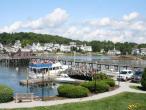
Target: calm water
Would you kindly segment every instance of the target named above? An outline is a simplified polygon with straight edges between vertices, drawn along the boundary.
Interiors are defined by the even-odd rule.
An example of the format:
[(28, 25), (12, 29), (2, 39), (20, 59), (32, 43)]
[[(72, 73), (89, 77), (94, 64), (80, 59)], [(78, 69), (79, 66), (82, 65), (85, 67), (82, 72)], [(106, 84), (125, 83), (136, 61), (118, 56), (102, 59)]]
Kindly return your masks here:
[[(26, 79), (27, 72), (26, 71), (27, 67), (19, 67), (18, 71), (17, 69), (16, 71), (16, 67), (6, 67), (5, 65), (1, 64), (0, 65), (0, 84), (4, 84), (9, 86), (13, 88), (15, 92), (24, 92), (22, 93), (29, 91), (27, 92), (32, 92), (36, 95), (38, 96), (42, 96), (42, 87), (33, 86), (29, 87), (28, 88), (24, 86), (20, 86), (19, 83), (20, 80), (25, 79)], [(146, 61), (127, 61), (129, 60), (123, 61), (115, 60), (111, 60), (111, 57), (107, 56), (76, 56), (75, 58), (76, 60), (87, 61), (93, 61), (106, 62), (118, 64), (123, 64), (127, 65), (131, 64), (131, 65), (133, 64), (146, 65)], [(54, 96), (58, 94), (57, 91), (57, 86), (46, 86), (48, 87), (44, 87), (44, 95), (47, 96)], [(74, 57), (72, 56), (67, 56), (63, 58), (68, 59), (72, 59), (72, 61)]]
[(19, 81), (23, 79), (26, 79), (27, 72), (26, 74), (27, 67), (19, 67), (18, 71), (17, 72), (16, 67), (5, 67), (4, 65), (0, 65), (0, 84), (4, 84), (9, 86), (13, 88), (15, 92), (16, 93), (21, 92), (23, 93), (29, 91), (27, 92), (31, 92), (38, 96), (42, 96), (42, 91), (44, 88), (44, 95), (47, 96), (56, 96), (58, 94), (57, 91), (57, 86), (47, 86), (42, 89), (42, 87), (34, 86), (29, 86), (28, 88), (25, 86), (21, 86), (19, 85)]

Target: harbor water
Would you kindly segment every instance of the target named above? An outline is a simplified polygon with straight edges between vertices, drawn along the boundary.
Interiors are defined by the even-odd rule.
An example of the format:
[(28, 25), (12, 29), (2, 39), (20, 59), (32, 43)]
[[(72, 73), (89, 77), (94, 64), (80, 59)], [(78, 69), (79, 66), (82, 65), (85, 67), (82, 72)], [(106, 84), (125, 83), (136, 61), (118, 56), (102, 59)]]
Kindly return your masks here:
[[(27, 70), (28, 66), (19, 65), (19, 67), (11, 66), (7, 66), (4, 64), (0, 64), (0, 84), (8, 85), (9, 86), (13, 89), (15, 93), (22, 93), (29, 92), (34, 93), (34, 95), (38, 96), (42, 96), (42, 91), (44, 96), (55, 96), (59, 93), (57, 93), (57, 88), (58, 84), (54, 85), (51, 85), (51, 84), (44, 87), (36, 86), (38, 85), (32, 86), (27, 86), (29, 87), (23, 86), (22, 87), (19, 83), (19, 81), (27, 78)], [(111, 64), (127, 65), (131, 64), (131, 65), (135, 64), (140, 65), (146, 65), (146, 61), (130, 60), (111, 60), (111, 57), (109, 56), (94, 56), (88, 55), (90, 56), (75, 56), (77, 57), (72, 56), (68, 56), (64, 57), (64, 59), (69, 60), (87, 61), (91, 61), (104, 62), (113, 63)]]

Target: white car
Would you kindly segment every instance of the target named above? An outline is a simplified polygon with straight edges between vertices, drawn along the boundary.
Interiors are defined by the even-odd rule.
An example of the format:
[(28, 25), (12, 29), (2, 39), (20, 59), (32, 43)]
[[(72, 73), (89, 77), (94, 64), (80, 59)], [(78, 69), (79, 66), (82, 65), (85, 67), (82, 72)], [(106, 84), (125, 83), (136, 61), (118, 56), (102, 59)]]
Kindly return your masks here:
[(132, 78), (134, 74), (135, 73), (131, 70), (122, 70), (119, 74), (117, 78), (118, 80), (122, 80), (126, 81), (130, 79), (132, 79)]

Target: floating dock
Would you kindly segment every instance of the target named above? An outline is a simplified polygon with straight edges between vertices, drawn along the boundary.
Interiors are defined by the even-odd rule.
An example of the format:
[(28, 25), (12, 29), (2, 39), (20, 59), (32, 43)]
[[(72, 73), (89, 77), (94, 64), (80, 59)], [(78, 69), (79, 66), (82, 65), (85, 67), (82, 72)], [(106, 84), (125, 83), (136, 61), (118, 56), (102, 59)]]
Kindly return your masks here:
[(25, 85), (23, 86), (30, 85), (35, 85), (33, 84), (44, 85), (50, 83), (54, 81), (54, 78), (48, 78), (42, 79), (44, 78), (41, 78), (37, 79), (32, 79), (24, 80), (20, 80), (19, 84), (20, 82), (20, 85)]
[(72, 83), (76, 84), (80, 83), (85, 82), (84, 80), (80, 80), (76, 79), (72, 80), (59, 80), (55, 78), (48, 78), (44, 79), (40, 78), (41, 79), (32, 79), (24, 80), (20, 80), (19, 84), (20, 82), (20, 85), (26, 86), (33, 85), (37, 84), (35, 85), (47, 85), (51, 83), (69, 83), (74, 84)]

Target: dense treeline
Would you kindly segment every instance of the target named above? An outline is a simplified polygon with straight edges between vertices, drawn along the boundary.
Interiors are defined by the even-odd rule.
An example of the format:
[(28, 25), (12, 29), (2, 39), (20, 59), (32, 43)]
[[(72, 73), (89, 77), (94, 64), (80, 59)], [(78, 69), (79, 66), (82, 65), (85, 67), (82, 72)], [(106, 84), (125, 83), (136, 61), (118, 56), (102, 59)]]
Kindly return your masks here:
[(72, 41), (73, 41), (73, 40), (61, 37), (56, 35), (56, 36), (44, 34), (38, 34), (30, 32), (28, 33), (21, 32), (19, 33), (1, 33), (0, 36), (0, 42), (5, 45), (11, 44), (15, 44), (13, 43), (17, 40), (20, 40), (22, 44), (22, 46), (25, 46), (27, 44), (32, 44), (33, 42), (48, 43), (50, 42), (63, 44), (67, 44)]
[(11, 44), (15, 44), (13, 43), (17, 40), (20, 40), (22, 44), (22, 46), (26, 46), (26, 44), (32, 44), (33, 42), (48, 43), (50, 42), (62, 44), (69, 44), (69, 42), (77, 42), (77, 44), (84, 44), (86, 43), (87, 45), (91, 45), (94, 52), (100, 52), (101, 49), (104, 49), (106, 53), (109, 50), (114, 49), (114, 46), (118, 51), (119, 49), (122, 53), (123, 54), (130, 54), (132, 50), (132, 48), (146, 48), (146, 44), (139, 44), (126, 42), (122, 43), (119, 42), (115, 44), (111, 41), (96, 41), (96, 40), (88, 42), (87, 41), (83, 41), (83, 42), (78, 40), (74, 40), (66, 38), (59, 36), (55, 35), (57, 36), (45, 34), (38, 34), (30, 32), (21, 32), (19, 33), (1, 33), (0, 36), (0, 42), (5, 45)]

